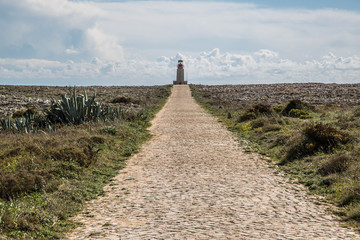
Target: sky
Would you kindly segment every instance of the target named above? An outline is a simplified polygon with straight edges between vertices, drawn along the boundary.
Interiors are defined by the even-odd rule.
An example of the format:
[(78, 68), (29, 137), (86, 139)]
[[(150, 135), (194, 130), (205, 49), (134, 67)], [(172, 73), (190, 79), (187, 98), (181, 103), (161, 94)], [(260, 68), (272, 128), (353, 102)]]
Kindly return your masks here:
[(0, 0), (0, 85), (53, 85), (57, 86), (126, 85), (157, 85), (170, 84), (175, 79), (177, 59), (184, 59), (186, 78), (191, 84), (256, 84), (314, 82), (331, 83), (360, 83), (360, 0), (282, 0), (174, 1), (76, 0)]

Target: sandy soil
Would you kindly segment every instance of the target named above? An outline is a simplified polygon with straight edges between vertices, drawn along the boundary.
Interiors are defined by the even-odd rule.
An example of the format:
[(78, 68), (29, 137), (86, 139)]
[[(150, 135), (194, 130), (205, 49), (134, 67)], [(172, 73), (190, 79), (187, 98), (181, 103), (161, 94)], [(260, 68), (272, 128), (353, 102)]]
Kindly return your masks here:
[(90, 202), (86, 210), (74, 219), (85, 224), (68, 235), (68, 239), (244, 239), (360, 239), (352, 230), (341, 227), (337, 219), (326, 211), (327, 207), (309, 195), (300, 186), (289, 183), (287, 178), (280, 174), (257, 154), (245, 153), (232, 134), (228, 131), (215, 119), (198, 106), (192, 98), (188, 86), (174, 86), (172, 95), (168, 102), (154, 120), (150, 129), (154, 137), (143, 147), (141, 152), (130, 159), (127, 166), (106, 189), (106, 195)]

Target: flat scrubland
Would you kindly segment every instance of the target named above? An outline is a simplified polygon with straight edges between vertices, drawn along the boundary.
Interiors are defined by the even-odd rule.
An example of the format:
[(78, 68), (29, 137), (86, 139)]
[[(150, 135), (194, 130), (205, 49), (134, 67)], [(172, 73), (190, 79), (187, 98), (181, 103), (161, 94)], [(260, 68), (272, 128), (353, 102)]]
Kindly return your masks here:
[[(138, 148), (140, 144), (149, 139), (150, 135), (146, 128), (150, 126), (150, 121), (165, 102), (170, 93), (171, 86), (133, 87), (90, 87), (82, 88), (31, 86), (0, 86), (0, 239), (60, 239), (66, 231), (75, 227), (75, 223), (68, 219), (73, 216), (83, 208), (84, 202), (103, 194), (103, 186), (111, 181), (119, 169), (125, 167), (125, 162)], [(92, 96), (96, 91), (96, 97), (92, 100)], [(56, 99), (52, 103), (51, 98)]]
[(360, 218), (360, 98), (360, 84), (322, 84), (311, 83), (307, 84), (241, 85), (229, 85), (217, 86), (195, 85), (191, 86), (193, 96), (202, 106), (218, 117), (229, 129), (237, 134), (240, 139), (247, 139), (249, 143), (248, 151), (255, 151), (268, 156), (296, 181), (308, 187), (311, 193), (323, 195), (325, 200), (334, 204), (338, 207), (335, 213), (341, 216), (346, 223), (359, 228)]
[[(7, 116), (11, 117), (16, 111), (25, 111), (28, 109), (33, 109), (37, 111), (41, 111), (45, 108), (49, 107), (51, 103), (51, 98), (58, 98), (63, 94), (68, 94), (72, 87), (62, 87), (40, 86), (8, 86), (0, 85), (0, 119)], [(95, 92), (96, 96), (96, 101), (100, 102), (102, 105), (112, 107), (120, 106), (126, 109), (131, 108), (141, 108), (144, 104), (148, 105), (152, 105), (162, 93), (161, 87), (156, 86), (144, 87), (140, 86), (136, 87), (116, 86), (107, 87), (99, 86), (93, 86), (89, 87), (76, 87), (77, 91), (81, 94), (85, 88), (88, 95), (92, 97)]]

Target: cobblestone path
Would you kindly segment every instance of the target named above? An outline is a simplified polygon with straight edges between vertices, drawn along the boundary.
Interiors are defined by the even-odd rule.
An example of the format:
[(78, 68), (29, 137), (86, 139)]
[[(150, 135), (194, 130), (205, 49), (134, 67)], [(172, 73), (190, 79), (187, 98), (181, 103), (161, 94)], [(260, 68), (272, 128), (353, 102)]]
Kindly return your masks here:
[(360, 239), (352, 230), (340, 227), (334, 216), (327, 213), (326, 207), (308, 195), (300, 186), (290, 183), (257, 154), (244, 153), (230, 132), (196, 104), (193, 100), (188, 86), (174, 86), (172, 94), (168, 102), (153, 121), (153, 125), (150, 129), (154, 136), (150, 141), (143, 146), (142, 151), (130, 159), (126, 168), (122, 170), (110, 185), (106, 187), (106, 195), (90, 202), (86, 210), (74, 219), (85, 224), (68, 235), (68, 239), (127, 239), (131, 240), (144, 239), (317, 239)]

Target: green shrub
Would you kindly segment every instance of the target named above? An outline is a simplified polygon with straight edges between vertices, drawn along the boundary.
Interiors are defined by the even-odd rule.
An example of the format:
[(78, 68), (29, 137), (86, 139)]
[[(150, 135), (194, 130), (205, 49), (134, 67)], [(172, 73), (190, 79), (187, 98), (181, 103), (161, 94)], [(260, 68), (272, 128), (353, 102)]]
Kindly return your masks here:
[(310, 110), (314, 110), (315, 109), (311, 106), (307, 104), (302, 102), (301, 100), (293, 99), (294, 100), (290, 100), (289, 102), (282, 111), (282, 114), (286, 116), (288, 116), (291, 110), (296, 109)]
[(311, 125), (305, 128), (303, 132), (307, 139), (308, 144), (313, 144), (314, 146), (314, 151), (319, 150), (326, 152), (329, 152), (340, 146), (341, 144), (345, 144), (349, 142), (351, 140), (350, 136), (346, 133), (342, 131), (336, 129), (328, 125), (321, 123), (319, 123), (315, 125)]
[(360, 107), (356, 107), (353, 112), (353, 115), (356, 117), (360, 117)]
[(285, 156), (279, 164), (284, 164), (288, 162), (305, 156), (314, 154), (316, 152), (320, 151), (328, 153), (333, 151), (337, 148), (344, 144), (348, 143), (351, 139), (349, 135), (326, 124), (319, 123), (314, 125), (307, 126), (302, 132), (300, 136), (296, 135), (290, 140), (291, 144), (283, 148), (284, 153), (285, 151)]
[(255, 105), (249, 109), (248, 108), (248, 112), (252, 112), (256, 114), (257, 116), (262, 115), (269, 115), (273, 113), (273, 111), (270, 105), (262, 103), (260, 103)]
[(281, 130), (281, 126), (274, 124), (268, 124), (264, 126), (263, 125), (262, 131), (264, 132), (268, 132), (277, 131)]
[(342, 191), (342, 197), (341, 197), (339, 205), (341, 206), (345, 206), (358, 202), (360, 202), (360, 183), (358, 182), (357, 182), (345, 187)]
[[(0, 225), (0, 229), (5, 230), (5, 231), (11, 229), (15, 229), (16, 227), (16, 221), (14, 215), (11, 210), (14, 210), (9, 207), (4, 207), (2, 210), (0, 207), (0, 218), (1, 220)], [(0, 236), (1, 238), (1, 234)]]
[(23, 214), (17, 218), (17, 226), (19, 230), (28, 232), (35, 231), (39, 231), (39, 225), (41, 221), (41, 217), (38, 215), (31, 213), (25, 213)]
[(250, 125), (252, 129), (263, 127), (265, 124), (265, 120), (262, 118), (258, 119), (256, 119), (252, 121)]
[(340, 173), (346, 171), (349, 166), (350, 161), (351, 163), (351, 159), (348, 155), (344, 154), (337, 154), (329, 159), (329, 160), (322, 164), (318, 170), (318, 174), (319, 173), (323, 176), (335, 173)]
[(116, 133), (117, 131), (115, 126), (106, 126), (104, 127), (100, 130), (104, 133), (112, 135), (116, 135)]
[(49, 154), (54, 160), (58, 161), (71, 162), (75, 162), (79, 164), (79, 166), (83, 167), (87, 167), (91, 164), (96, 162), (96, 158), (97, 150), (96, 152), (90, 144), (87, 146), (85, 146), (81, 148), (73, 147), (75, 146), (70, 146), (58, 149), (56, 149), (49, 153)]
[(283, 109), (283, 107), (281, 106), (274, 106), (273, 109), (276, 113), (281, 113)]
[(92, 146), (97, 144), (101, 144), (105, 143), (106, 139), (104, 137), (100, 136), (93, 136), (91, 137), (82, 137), (78, 139), (77, 140), (78, 146), (86, 147), (86, 146), (90, 145)]
[(254, 119), (261, 115), (267, 116), (273, 113), (273, 111), (270, 105), (259, 103), (247, 109), (245, 113), (241, 115), (238, 119), (238, 122), (242, 122)]
[(43, 171), (31, 170), (20, 170), (14, 173), (5, 173), (0, 176), (0, 198), (7, 200), (14, 199), (23, 194), (28, 193), (39, 191), (43, 189), (47, 181), (47, 180), (51, 178), (51, 174)]
[(256, 115), (254, 112), (247, 112), (243, 114), (238, 118), (237, 122), (238, 121), (239, 122), (243, 122), (251, 120), (256, 119), (257, 116)]
[(289, 117), (291, 117), (305, 119), (311, 118), (311, 117), (307, 110), (303, 109), (291, 109), (289, 113), (288, 114)]
[(25, 115), (25, 111), (21, 110), (17, 110), (17, 111), (13, 113), (12, 117), (15, 118), (20, 118), (24, 116)]
[(12, 119), (9, 118), (5, 119), (0, 119), (0, 130), (3, 131), (14, 133), (37, 133), (40, 129), (50, 131), (48, 132), (54, 131), (55, 128), (50, 122), (45, 119), (44, 115), (42, 115), (38, 114), (35, 110), (29, 109), (24, 112), (16, 112), (15, 115), (16, 118)]
[(333, 175), (331, 175), (321, 178), (319, 182), (318, 183), (319, 187), (320, 186), (328, 187), (337, 182), (337, 177)]
[[(97, 144), (101, 144), (105, 143), (105, 139), (106, 140), (104, 137), (100, 136), (92, 136), (90, 139), (89, 144), (92, 145)], [(114, 127), (115, 129), (117, 128), (115, 127)]]
[(350, 211), (348, 212), (347, 217), (348, 220), (353, 220), (360, 221), (360, 204), (359, 202), (354, 204), (353, 205)]
[(304, 156), (309, 153), (308, 147), (312, 147), (305, 144), (306, 140), (305, 136), (299, 133), (294, 135), (287, 141), (288, 144), (283, 147), (282, 152), (284, 153), (284, 157), (282, 159), (279, 164), (283, 165), (287, 163), (296, 159), (298, 159)]
[(126, 104), (132, 102), (132, 101), (131, 97), (130, 97), (121, 96), (117, 97), (112, 100), (111, 99), (111, 103), (124, 103)]

